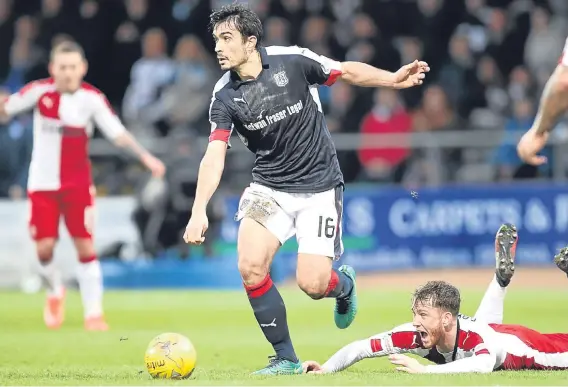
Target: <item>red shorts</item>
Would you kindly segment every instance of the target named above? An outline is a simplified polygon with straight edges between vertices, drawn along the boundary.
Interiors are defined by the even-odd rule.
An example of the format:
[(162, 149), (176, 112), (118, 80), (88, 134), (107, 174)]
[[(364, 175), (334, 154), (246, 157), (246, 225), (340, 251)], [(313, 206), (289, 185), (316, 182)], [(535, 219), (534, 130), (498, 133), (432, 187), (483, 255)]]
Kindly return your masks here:
[(30, 207), (29, 228), (31, 236), (35, 240), (46, 238), (58, 238), (58, 234), (60, 217), (63, 216), (68, 232), (72, 238), (91, 238), (94, 221), (94, 206), (95, 190), (93, 186), (78, 186), (61, 189), (56, 191), (40, 191), (28, 192)]

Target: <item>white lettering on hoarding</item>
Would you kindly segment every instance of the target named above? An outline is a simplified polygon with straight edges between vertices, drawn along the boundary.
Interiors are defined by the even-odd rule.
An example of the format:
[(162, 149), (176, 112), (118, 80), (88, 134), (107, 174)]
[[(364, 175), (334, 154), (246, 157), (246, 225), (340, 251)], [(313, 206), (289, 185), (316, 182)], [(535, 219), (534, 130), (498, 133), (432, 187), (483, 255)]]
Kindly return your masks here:
[[(388, 217), (389, 227), (395, 235), (402, 238), (424, 236), (431, 236), (458, 235), (462, 233), (473, 235), (481, 235), (487, 233), (493, 233), (503, 222), (513, 223), (521, 228), (523, 218), (521, 203), (515, 199), (461, 200), (438, 200), (428, 203), (419, 202), (409, 199), (399, 199), (391, 206)], [(539, 223), (541, 226), (544, 222), (539, 214)], [(536, 216), (528, 218), (536, 221)], [(539, 206), (537, 211), (543, 209)]]
[(551, 222), (550, 215), (546, 207), (542, 201), (537, 198), (533, 198), (528, 201), (526, 205), (524, 220), (524, 228), (528, 231), (535, 233), (544, 233), (548, 232), (551, 228)]
[(555, 203), (555, 213), (556, 211), (555, 227), (557, 232), (565, 232), (568, 228), (568, 195), (560, 195), (556, 196), (554, 203)]
[(347, 202), (345, 206), (345, 216), (346, 228), (349, 232), (351, 234), (358, 237), (365, 237), (373, 234), (375, 227), (374, 211), (373, 204), (369, 199), (363, 198), (356, 198)]

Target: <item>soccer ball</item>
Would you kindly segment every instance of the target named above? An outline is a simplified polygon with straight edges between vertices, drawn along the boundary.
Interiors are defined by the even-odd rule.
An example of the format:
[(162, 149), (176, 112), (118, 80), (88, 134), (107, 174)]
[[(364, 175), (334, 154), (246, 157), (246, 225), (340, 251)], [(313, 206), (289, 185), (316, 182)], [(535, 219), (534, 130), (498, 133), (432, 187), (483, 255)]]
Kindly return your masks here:
[(196, 363), (196, 351), (190, 340), (185, 336), (175, 333), (163, 333), (152, 340), (148, 346), (144, 358), (147, 370), (153, 378), (174, 379), (184, 379), (189, 377), (193, 373)]

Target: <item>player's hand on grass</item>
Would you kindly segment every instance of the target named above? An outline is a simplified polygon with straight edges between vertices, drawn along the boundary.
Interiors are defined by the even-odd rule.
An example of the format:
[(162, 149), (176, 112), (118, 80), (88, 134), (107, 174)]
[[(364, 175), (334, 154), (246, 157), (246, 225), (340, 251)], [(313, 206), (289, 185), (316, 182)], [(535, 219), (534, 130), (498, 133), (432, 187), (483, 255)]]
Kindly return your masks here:
[(162, 161), (161, 161), (152, 155), (149, 154), (142, 157), (141, 161), (145, 167), (149, 169), (154, 177), (160, 178), (164, 176), (166, 169), (166, 168)]
[(318, 362), (309, 360), (302, 363), (303, 371), (304, 373), (317, 374), (322, 374), (325, 372), (324, 371), (321, 366)]
[(391, 363), (397, 365), (396, 370), (409, 373), (425, 373), (425, 366), (419, 363), (416, 359), (400, 354), (396, 354), (394, 355), (390, 355), (389, 359)]
[(206, 213), (193, 213), (189, 221), (184, 234), (183, 238), (186, 243), (191, 244), (199, 245), (204, 242), (205, 238), (204, 235), (208, 227), (208, 219)]
[(400, 89), (407, 88), (415, 86), (422, 85), (425, 77), (425, 73), (430, 71), (429, 65), (425, 62), (416, 60), (411, 63), (401, 67), (394, 75), (394, 79), (395, 87)]
[(538, 166), (547, 163), (547, 157), (538, 155), (538, 154), (545, 146), (549, 137), (549, 132), (542, 133), (538, 133), (535, 129), (531, 129), (522, 136), (517, 146), (517, 152), (519, 157), (526, 163), (534, 166)]

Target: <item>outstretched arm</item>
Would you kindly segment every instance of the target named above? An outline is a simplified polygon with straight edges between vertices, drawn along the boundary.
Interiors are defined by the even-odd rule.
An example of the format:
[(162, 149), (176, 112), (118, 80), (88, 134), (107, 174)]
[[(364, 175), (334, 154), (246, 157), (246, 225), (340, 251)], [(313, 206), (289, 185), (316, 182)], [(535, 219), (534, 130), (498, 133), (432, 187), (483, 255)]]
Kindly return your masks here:
[[(17, 92), (5, 98), (0, 98), (0, 116), (7, 116), (11, 117), (32, 109), (37, 105), (40, 98), (44, 93), (53, 88), (52, 84), (48, 81), (42, 80), (44, 81), (36, 81), (28, 83)], [(52, 101), (48, 98), (45, 103), (47, 105)]]
[(398, 71), (394, 72), (383, 70), (361, 62), (348, 61), (344, 62), (339, 62), (321, 55), (319, 55), (306, 48), (298, 47), (293, 51), (299, 54), (299, 60), (301, 64), (308, 83), (312, 85), (317, 84), (330, 86), (339, 79), (352, 85), (364, 87), (385, 87), (397, 89), (402, 89), (422, 84), (426, 72), (430, 71), (428, 63), (416, 60), (411, 63), (401, 67)]
[(543, 91), (540, 102), (538, 111), (535, 120), (533, 124), (533, 128), (538, 134), (542, 134), (551, 132), (558, 120), (568, 109), (568, 67), (559, 64), (547, 82)]
[(402, 67), (395, 73), (376, 68), (367, 64), (359, 62), (342, 62), (342, 74), (340, 79), (352, 85), (364, 87), (385, 87), (397, 89), (404, 89), (422, 84), (425, 77), (425, 73), (431, 70), (426, 62), (415, 60), (415, 61)]
[(321, 367), (323, 373), (330, 373), (339, 372), (349, 367), (363, 359), (373, 357), (374, 354), (369, 339), (365, 339), (350, 343), (342, 348), (329, 358)]
[(93, 118), (95, 122), (104, 135), (117, 146), (128, 150), (134, 154), (152, 173), (156, 177), (162, 177), (165, 172), (165, 167), (163, 163), (155, 157), (138, 142), (126, 129), (118, 117), (114, 112), (105, 96), (101, 93), (93, 100), (94, 108), (94, 113)]
[(543, 91), (540, 102), (538, 111), (532, 127), (522, 137), (517, 146), (517, 152), (520, 158), (526, 163), (537, 166), (547, 162), (546, 157), (537, 154), (546, 146), (550, 132), (552, 131), (558, 120), (568, 109), (568, 63), (561, 63), (557, 67), (547, 82)]
[(304, 372), (327, 373), (339, 372), (366, 358), (380, 357), (392, 354), (413, 353), (425, 356), (429, 351), (421, 347), (419, 336), (412, 324), (404, 324), (390, 331), (379, 334), (366, 339), (353, 342), (343, 347), (321, 366), (318, 363), (310, 361), (304, 363)]

